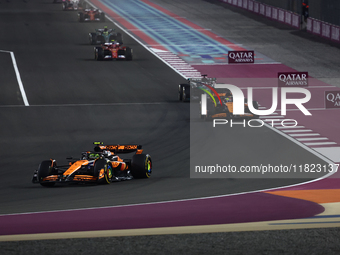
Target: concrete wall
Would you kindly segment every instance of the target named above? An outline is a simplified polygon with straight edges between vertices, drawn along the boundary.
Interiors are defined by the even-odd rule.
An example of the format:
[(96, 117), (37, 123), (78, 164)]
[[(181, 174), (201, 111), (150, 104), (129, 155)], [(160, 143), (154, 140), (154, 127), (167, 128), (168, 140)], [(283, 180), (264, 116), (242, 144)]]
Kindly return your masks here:
[[(310, 17), (324, 21), (336, 25), (340, 25), (340, 0), (309, 0), (309, 5)], [(255, 0), (259, 2), (280, 8), (292, 11), (301, 14), (302, 4), (302, 0)]]
[(266, 4), (283, 9), (292, 11), (297, 13), (301, 13), (301, 8), (297, 8), (303, 3), (301, 1), (303, 0), (255, 0), (257, 1)]
[[(278, 1), (270, 0), (218, 0), (244, 9), (249, 11), (286, 24), (297, 29), (306, 29), (310, 33), (329, 39), (338, 43), (340, 43), (340, 18), (338, 17), (339, 11), (340, 0), (323, 0), (324, 1), (321, 6), (321, 0), (309, 0), (310, 6), (313, 6), (310, 11), (310, 16), (305, 23), (305, 21), (297, 11), (288, 10), (288, 8), (282, 8), (285, 3), (289, 3), (291, 8), (296, 7), (296, 1), (303, 1), (301, 0), (276, 0)], [(271, 5), (275, 2), (275, 6)], [(314, 7), (318, 4), (318, 8)], [(275, 1), (272, 4), (271, 1)]]

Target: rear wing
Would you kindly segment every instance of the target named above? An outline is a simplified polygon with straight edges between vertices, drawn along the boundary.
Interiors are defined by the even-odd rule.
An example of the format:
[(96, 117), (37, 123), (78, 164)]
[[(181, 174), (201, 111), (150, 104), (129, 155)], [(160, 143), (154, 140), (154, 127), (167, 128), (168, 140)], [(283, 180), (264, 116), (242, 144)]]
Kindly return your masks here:
[(94, 150), (99, 152), (100, 151), (106, 150), (110, 151), (114, 153), (127, 153), (136, 152), (136, 154), (140, 154), (143, 152), (142, 147), (142, 145), (132, 144), (128, 144), (122, 145), (118, 144), (110, 145), (105, 145), (101, 142), (94, 142), (95, 146)]
[[(100, 29), (95, 29), (95, 31), (102, 32), (104, 32), (104, 29), (102, 28), (98, 28)], [(114, 29), (108, 29), (107, 32), (109, 32), (109, 33), (114, 31)]]
[(190, 83), (191, 87), (201, 87), (205, 85), (206, 84), (212, 87), (215, 87), (216, 81), (218, 79), (214, 78), (206, 77), (208, 75), (203, 75), (202, 74), (203, 78), (189, 78), (188, 81)]

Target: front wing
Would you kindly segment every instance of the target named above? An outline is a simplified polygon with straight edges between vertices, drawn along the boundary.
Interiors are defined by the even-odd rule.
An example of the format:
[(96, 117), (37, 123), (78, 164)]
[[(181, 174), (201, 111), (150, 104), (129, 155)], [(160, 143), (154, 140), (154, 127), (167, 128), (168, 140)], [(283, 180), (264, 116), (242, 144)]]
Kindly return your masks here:
[(96, 183), (98, 180), (98, 178), (90, 175), (82, 175), (82, 174), (71, 176), (73, 177), (68, 176), (66, 177), (62, 175), (50, 175), (46, 177), (45, 176), (41, 182), (39, 182), (36, 171), (33, 175), (32, 180), (33, 183)]

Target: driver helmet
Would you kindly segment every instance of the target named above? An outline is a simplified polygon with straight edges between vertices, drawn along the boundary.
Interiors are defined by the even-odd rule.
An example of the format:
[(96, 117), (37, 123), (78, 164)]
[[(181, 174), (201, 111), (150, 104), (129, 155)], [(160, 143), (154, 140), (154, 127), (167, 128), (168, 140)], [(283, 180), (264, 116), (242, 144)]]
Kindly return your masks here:
[(111, 157), (112, 153), (113, 152), (107, 150), (103, 151), (104, 154), (109, 157), (110, 155)]
[(225, 102), (232, 102), (232, 98), (229, 96), (228, 95), (225, 99), (224, 98)]

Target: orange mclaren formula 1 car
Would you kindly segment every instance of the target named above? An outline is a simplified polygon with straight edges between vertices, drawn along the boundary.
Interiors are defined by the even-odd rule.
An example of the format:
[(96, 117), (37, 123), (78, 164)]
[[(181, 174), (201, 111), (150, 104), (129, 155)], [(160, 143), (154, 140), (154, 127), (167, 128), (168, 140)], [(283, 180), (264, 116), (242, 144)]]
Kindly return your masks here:
[[(104, 145), (100, 142), (95, 142), (95, 147), (93, 151), (87, 151), (82, 153), (80, 159), (68, 158), (70, 164), (66, 165), (58, 166), (56, 160), (53, 159), (42, 161), (37, 170), (33, 173), (32, 183), (39, 183), (43, 186), (53, 186), (57, 183), (87, 183), (108, 184), (115, 181), (129, 180), (135, 178), (150, 178), (152, 171), (152, 165), (151, 156), (148, 154), (144, 154), (141, 145), (120, 145), (116, 144), (112, 145)], [(132, 153), (135, 152), (131, 159), (123, 159), (116, 154)]]
[(114, 42), (112, 43), (105, 43), (100, 46), (95, 47), (94, 50), (94, 56), (96, 61), (111, 59), (109, 60), (115, 59), (132, 60), (133, 54), (132, 48), (123, 46), (118, 42)]
[(84, 9), (83, 11), (79, 12), (78, 13), (78, 21), (81, 22), (94, 21), (105, 22), (105, 13), (104, 13), (97, 9)]
[[(252, 113), (251, 113), (248, 107), (248, 101), (245, 97), (244, 106), (244, 114), (242, 115), (234, 114), (233, 107), (233, 97), (231, 92), (227, 89), (215, 89), (216, 82), (216, 78), (206, 78), (207, 75), (203, 75), (202, 74), (203, 78), (189, 78), (187, 84), (180, 84), (178, 88), (178, 99), (183, 102), (194, 101), (199, 102), (203, 93), (208, 94), (207, 107), (207, 115), (201, 115), (201, 119), (211, 119), (218, 118), (237, 119), (237, 118), (244, 119), (255, 119), (260, 117)], [(258, 101), (252, 101), (253, 105), (255, 109), (258, 109)], [(221, 104), (216, 103), (218, 102), (217, 95), (221, 101)]]
[[(216, 104), (215, 103), (211, 98), (208, 99), (207, 104), (207, 115), (201, 115), (201, 118), (204, 119), (224, 118), (229, 119), (257, 119), (260, 117), (250, 112), (248, 105), (247, 98), (245, 98), (244, 105), (244, 114), (240, 115), (236, 114), (234, 114), (233, 109), (233, 97), (231, 93), (226, 93), (222, 92), (217, 94), (221, 97), (222, 105)], [(258, 109), (258, 105), (257, 101), (253, 101), (253, 105), (255, 109)], [(217, 98), (215, 98), (215, 101), (217, 101)]]

